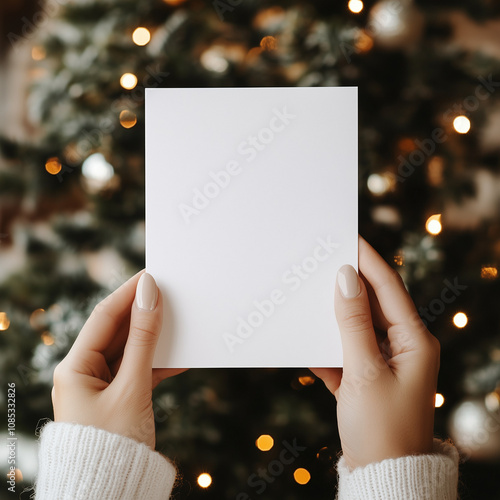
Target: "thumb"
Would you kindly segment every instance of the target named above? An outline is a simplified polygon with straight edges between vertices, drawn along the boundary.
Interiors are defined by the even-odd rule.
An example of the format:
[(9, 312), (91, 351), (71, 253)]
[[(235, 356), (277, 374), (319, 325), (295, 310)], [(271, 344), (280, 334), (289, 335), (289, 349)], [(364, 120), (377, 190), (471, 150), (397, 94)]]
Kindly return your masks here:
[(381, 355), (373, 326), (368, 294), (364, 284), (353, 267), (349, 265), (344, 265), (338, 270), (335, 298), (335, 312), (340, 331), (343, 350), (343, 368), (344, 374), (352, 373), (362, 377), (367, 368), (378, 362)]
[(116, 378), (122, 378), (123, 382), (136, 384), (144, 382), (147, 387), (151, 388), (152, 380), (152, 368), (154, 355), (157, 343), (161, 330), (163, 316), (161, 294), (153, 277), (145, 272), (140, 278), (137, 285), (135, 299), (132, 307), (129, 334), (124, 350), (122, 362)]

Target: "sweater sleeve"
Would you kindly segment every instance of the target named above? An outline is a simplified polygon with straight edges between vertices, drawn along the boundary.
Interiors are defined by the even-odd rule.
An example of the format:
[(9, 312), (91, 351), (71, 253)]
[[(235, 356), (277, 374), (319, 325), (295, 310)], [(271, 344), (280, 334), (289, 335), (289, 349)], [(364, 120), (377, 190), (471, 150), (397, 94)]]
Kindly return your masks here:
[(408, 456), (395, 459), (389, 459), (350, 470), (341, 456), (337, 466), (339, 480), (338, 491), (338, 500), (456, 500), (458, 484), (458, 463), (459, 457), (456, 448), (451, 444), (435, 439), (432, 454)]
[(139, 499), (164, 500), (169, 498), (176, 477), (176, 468), (165, 458), (145, 445), (134, 440), (93, 427), (67, 423), (50, 422), (42, 428), (39, 444), (39, 462), (35, 488), (36, 493), (35, 500), (134, 500)]

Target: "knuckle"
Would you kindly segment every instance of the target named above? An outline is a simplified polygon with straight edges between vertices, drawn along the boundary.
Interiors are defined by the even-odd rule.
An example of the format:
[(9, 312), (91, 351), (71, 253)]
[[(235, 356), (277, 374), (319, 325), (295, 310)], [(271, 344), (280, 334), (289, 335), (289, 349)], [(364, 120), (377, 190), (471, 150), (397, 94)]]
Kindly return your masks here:
[(361, 331), (365, 331), (372, 328), (372, 321), (371, 314), (364, 309), (360, 308), (353, 308), (344, 311), (341, 318), (341, 322), (343, 327), (346, 331), (352, 332)]
[(141, 326), (137, 325), (131, 326), (129, 341), (132, 345), (136, 346), (145, 347), (149, 347), (155, 345), (157, 340), (158, 335), (155, 329), (150, 325), (145, 325)]

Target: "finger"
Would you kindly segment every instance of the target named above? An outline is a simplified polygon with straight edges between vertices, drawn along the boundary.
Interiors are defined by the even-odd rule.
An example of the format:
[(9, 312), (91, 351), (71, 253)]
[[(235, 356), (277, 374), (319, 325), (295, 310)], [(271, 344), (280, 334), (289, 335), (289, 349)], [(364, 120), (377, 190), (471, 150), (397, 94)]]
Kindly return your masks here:
[(407, 291), (399, 274), (387, 264), (379, 254), (361, 237), (359, 239), (359, 261), (360, 271), (374, 290), (384, 316), (390, 325), (398, 325), (411, 326), (414, 331), (426, 331), (426, 330)]
[(386, 332), (390, 325), (383, 313), (380, 304), (376, 295), (372, 287), (360, 271), (359, 275), (366, 287), (369, 299), (373, 322), (375, 330), (380, 330)]
[(343, 361), (344, 373), (352, 373), (362, 377), (368, 366), (380, 363), (381, 355), (373, 326), (369, 300), (366, 288), (353, 267), (349, 265), (344, 265), (338, 270), (335, 298), (335, 312), (340, 331), (343, 350)]
[(152, 387), (153, 389), (162, 381), (168, 378), (184, 372), (188, 370), (187, 368), (181, 369), (174, 369), (155, 368), (153, 371)]
[(330, 392), (336, 396), (336, 393), (341, 383), (342, 375), (342, 368), (309, 368), (316, 376), (322, 380)]
[(128, 338), (125, 347), (122, 361), (115, 380), (134, 385), (145, 383), (150, 390), (152, 383), (152, 368), (154, 355), (162, 324), (163, 311), (161, 294), (153, 277), (145, 272), (140, 278), (137, 284), (136, 298), (132, 307), (130, 327)]
[(140, 271), (95, 307), (91, 315), (85, 324), (77, 338), (70, 352), (76, 353), (86, 350), (91, 350), (99, 352), (104, 352), (112, 343), (122, 322), (130, 312), (130, 308), (134, 299), (136, 285), (144, 271)]

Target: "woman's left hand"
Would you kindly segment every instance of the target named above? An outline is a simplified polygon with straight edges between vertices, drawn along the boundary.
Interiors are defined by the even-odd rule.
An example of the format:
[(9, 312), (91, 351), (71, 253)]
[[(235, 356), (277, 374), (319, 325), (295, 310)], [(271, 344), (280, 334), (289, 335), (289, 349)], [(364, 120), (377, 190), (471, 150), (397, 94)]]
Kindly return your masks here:
[(95, 307), (67, 356), (55, 369), (52, 396), (55, 421), (90, 425), (143, 442), (154, 450), (155, 444), (155, 430), (152, 400), (152, 390), (160, 381), (183, 371), (182, 369), (152, 369), (154, 353), (161, 329), (163, 312), (161, 294), (152, 276), (142, 271), (133, 277)]

